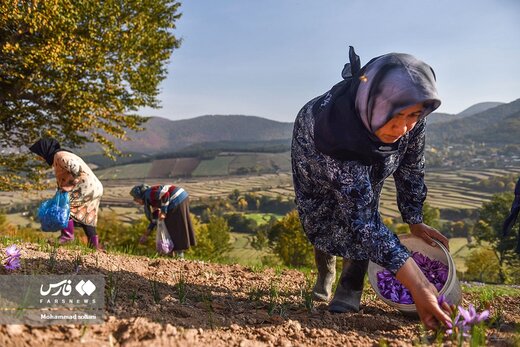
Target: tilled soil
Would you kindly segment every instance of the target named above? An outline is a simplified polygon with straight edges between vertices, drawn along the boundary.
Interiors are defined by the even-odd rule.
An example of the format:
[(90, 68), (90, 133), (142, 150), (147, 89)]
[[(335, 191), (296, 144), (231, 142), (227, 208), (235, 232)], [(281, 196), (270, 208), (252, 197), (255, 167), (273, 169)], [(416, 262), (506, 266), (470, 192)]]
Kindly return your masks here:
[[(290, 269), (277, 274), (273, 269), (257, 272), (239, 265), (227, 265), (162, 258), (156, 259), (98, 252), (83, 255), (79, 275), (101, 274), (111, 278), (110, 289), (113, 298), (106, 301), (107, 310), (105, 324), (89, 325), (59, 325), (44, 327), (17, 325), (0, 326), (0, 346), (59, 346), (77, 344), (88, 346), (305, 346), (408, 346), (433, 343), (433, 334), (422, 330), (418, 320), (404, 316), (378, 299), (370, 288), (365, 289), (360, 313), (330, 314), (325, 304), (316, 303), (312, 308), (305, 299), (310, 289), (303, 273)], [(520, 297), (500, 297), (494, 300), (490, 309), (492, 316), (500, 312), (500, 321), (487, 331), (487, 344), (495, 346), (515, 346), (516, 331), (520, 325)], [(58, 249), (57, 262), (51, 272), (49, 268), (49, 253), (40, 251), (38, 245), (23, 244), (22, 251), (24, 261), (22, 273), (53, 274), (70, 274), (76, 272), (74, 260), (80, 251)], [(467, 307), (470, 302), (477, 303), (476, 298), (465, 293), (462, 306)], [(8, 273), (2, 269), (0, 274)]]

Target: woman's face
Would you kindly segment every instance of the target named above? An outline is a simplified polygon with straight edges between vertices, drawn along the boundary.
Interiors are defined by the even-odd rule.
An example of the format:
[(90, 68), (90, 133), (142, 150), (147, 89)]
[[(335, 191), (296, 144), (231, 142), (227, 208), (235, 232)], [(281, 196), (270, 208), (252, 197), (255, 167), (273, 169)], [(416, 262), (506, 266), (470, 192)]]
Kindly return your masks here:
[(134, 198), (134, 202), (140, 205), (144, 205), (144, 201), (142, 199)]
[(381, 142), (386, 143), (393, 143), (397, 141), (404, 135), (408, 132), (413, 129), (422, 113), (423, 108), (423, 104), (420, 103), (415, 105), (410, 106), (402, 110), (397, 114), (390, 120), (375, 132), (375, 134)]

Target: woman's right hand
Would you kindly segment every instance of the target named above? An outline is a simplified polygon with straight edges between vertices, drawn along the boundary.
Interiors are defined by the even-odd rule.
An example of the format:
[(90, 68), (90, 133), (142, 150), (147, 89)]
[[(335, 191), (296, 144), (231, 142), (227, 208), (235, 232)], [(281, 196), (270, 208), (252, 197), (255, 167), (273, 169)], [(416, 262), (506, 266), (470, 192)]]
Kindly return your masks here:
[(71, 192), (74, 188), (74, 186), (63, 186), (59, 188), (64, 192)]
[(426, 278), (413, 259), (409, 258), (401, 268), (396, 272), (396, 277), (410, 292), (414, 300), (417, 312), (421, 320), (427, 329), (433, 330), (439, 327), (439, 323), (446, 326), (446, 323), (451, 321), (450, 316), (451, 310), (445, 302), (441, 309), (438, 303), (438, 294), (436, 289)]

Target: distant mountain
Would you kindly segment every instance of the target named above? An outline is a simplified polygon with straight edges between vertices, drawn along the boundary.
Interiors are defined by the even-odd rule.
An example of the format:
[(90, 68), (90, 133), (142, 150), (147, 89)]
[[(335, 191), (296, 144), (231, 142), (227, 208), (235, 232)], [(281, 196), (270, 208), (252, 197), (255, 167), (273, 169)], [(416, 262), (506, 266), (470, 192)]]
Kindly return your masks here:
[(290, 139), (292, 135), (293, 123), (275, 121), (255, 116), (229, 115), (208, 115), (190, 119), (174, 121), (158, 117), (152, 117), (144, 124), (145, 130), (141, 132), (129, 132), (129, 137), (133, 140), (127, 142), (115, 140), (116, 146), (124, 152), (129, 152), (153, 154), (176, 152), (193, 145), (204, 143), (223, 142), (227, 141), (234, 142), (261, 142)]
[[(146, 161), (149, 156), (183, 156), (187, 153), (196, 153), (195, 157), (206, 151), (241, 151), (278, 152), (287, 150), (292, 136), (293, 123), (275, 121), (259, 117), (236, 115), (210, 115), (183, 120), (173, 121), (158, 117), (152, 117), (144, 126), (146, 130), (139, 132), (129, 132), (132, 141), (125, 142), (115, 139), (116, 146), (125, 153), (134, 153), (133, 157), (118, 162), (138, 160)], [(470, 141), (496, 143), (500, 144), (519, 143), (520, 139), (519, 113), (520, 109), (520, 99), (507, 104), (487, 102), (477, 104), (456, 115), (434, 113), (428, 117), (428, 143), (434, 145), (444, 145), (448, 143), (466, 143)], [(83, 153), (94, 154), (96, 151), (91, 145), (83, 149)], [(96, 159), (98, 165), (104, 166), (110, 164)]]
[(520, 144), (520, 98), (512, 102), (487, 109), (484, 111), (472, 114), (463, 118), (455, 119), (446, 123), (429, 123), (427, 132), (428, 142), (435, 145), (440, 145), (450, 143), (466, 143), (470, 141), (491, 143), (498, 144)]
[(502, 102), (484, 102), (473, 105), (456, 115), (459, 118), (463, 118), (471, 116), (485, 111), (492, 108), (502, 105), (506, 104)]
[(435, 112), (427, 116), (428, 122), (430, 124), (446, 123), (454, 119), (455, 119), (456, 115), (444, 113)]
[(435, 112), (428, 116), (428, 120), (429, 124), (444, 123), (474, 115), (483, 112), (487, 110), (505, 104), (500, 102), (483, 102), (474, 105), (457, 114), (437, 113)]
[(492, 123), (486, 128), (481, 129), (470, 134), (466, 137), (476, 142), (494, 143), (515, 144), (520, 144), (520, 111), (511, 115)]

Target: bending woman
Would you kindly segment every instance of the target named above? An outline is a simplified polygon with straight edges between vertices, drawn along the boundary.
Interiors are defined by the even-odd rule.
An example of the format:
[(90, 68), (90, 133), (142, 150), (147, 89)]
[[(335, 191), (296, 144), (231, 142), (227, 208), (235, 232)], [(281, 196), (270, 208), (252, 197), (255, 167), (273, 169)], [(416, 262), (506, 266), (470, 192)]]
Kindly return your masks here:
[(67, 150), (61, 148), (59, 142), (54, 139), (40, 139), (30, 147), (30, 151), (42, 157), (50, 166), (54, 168), (58, 189), (69, 192), (70, 204), (70, 220), (67, 228), (61, 230), (61, 234), (57, 240), (61, 244), (69, 242), (74, 239), (74, 227), (79, 226), (83, 228), (88, 239), (89, 247), (99, 249), (100, 247), (99, 239), (96, 230), (100, 200), (103, 194), (103, 186), (87, 164), (77, 155)]
[(171, 185), (163, 185), (150, 186), (144, 184), (134, 186), (129, 193), (137, 204), (144, 205), (145, 214), (150, 223), (146, 231), (141, 237), (139, 243), (145, 243), (153, 230), (157, 225), (158, 220), (164, 220), (166, 227), (174, 245), (172, 254), (182, 258), (184, 255), (184, 251), (196, 245), (195, 236), (189, 212), (189, 197), (187, 192), (182, 188)]
[(420, 317), (428, 328), (435, 328), (441, 322), (449, 322), (449, 316), (437, 305), (437, 290), (424, 276), (396, 235), (383, 224), (378, 207), (384, 180), (393, 174), (397, 190), (397, 201), (403, 220), (410, 225), (411, 232), (433, 244), (435, 238), (448, 247), (448, 240), (436, 230), (423, 223), (422, 207), (427, 191), (424, 180), (425, 117), (440, 105), (435, 86), (435, 76), (430, 66), (408, 54), (391, 53), (375, 58), (360, 69), (360, 59), (350, 47), (350, 63), (346, 64), (342, 74), (344, 79), (323, 95), (308, 102), (299, 113), (295, 121), (291, 153), (294, 185), (298, 210), (304, 230), (315, 249), (318, 278), (314, 290), (315, 298), (328, 301), (335, 276), (335, 256), (344, 257), (343, 269), (334, 297), (329, 305), (329, 310), (335, 312), (358, 311), (367, 265), (370, 260), (390, 270), (411, 292)]

